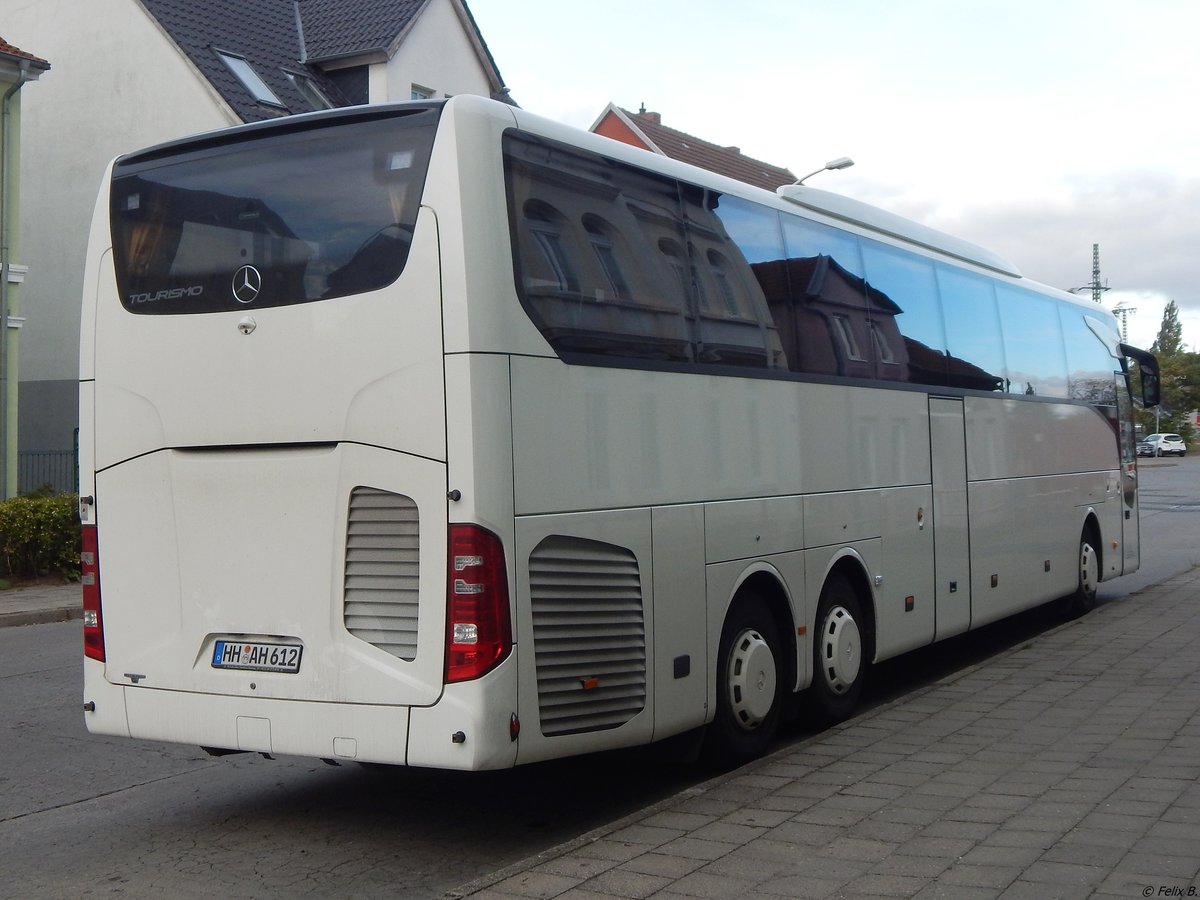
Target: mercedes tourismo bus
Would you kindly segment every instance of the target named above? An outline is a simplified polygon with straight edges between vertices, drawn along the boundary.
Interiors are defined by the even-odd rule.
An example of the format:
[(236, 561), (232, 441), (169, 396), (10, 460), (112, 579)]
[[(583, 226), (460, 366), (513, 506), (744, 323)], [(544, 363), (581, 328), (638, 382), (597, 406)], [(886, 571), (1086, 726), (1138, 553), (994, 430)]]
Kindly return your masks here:
[(1154, 358), (1120, 344), (1114, 318), (1097, 305), (1027, 281), (1001, 256), (858, 203), (798, 185), (770, 193), (485, 99), (463, 98), (329, 111), (205, 134), (120, 157), (109, 170), (91, 231), (81, 337), (81, 513), (84, 526), (85, 716), (90, 731), (236, 751), (481, 770), (702, 732), (714, 757), (737, 761), (759, 754), (796, 699), (828, 720), (849, 715), (871, 664), (1060, 597), (1086, 609), (1100, 582), (1138, 567), (1138, 504), (1128, 358), (1153, 395)]

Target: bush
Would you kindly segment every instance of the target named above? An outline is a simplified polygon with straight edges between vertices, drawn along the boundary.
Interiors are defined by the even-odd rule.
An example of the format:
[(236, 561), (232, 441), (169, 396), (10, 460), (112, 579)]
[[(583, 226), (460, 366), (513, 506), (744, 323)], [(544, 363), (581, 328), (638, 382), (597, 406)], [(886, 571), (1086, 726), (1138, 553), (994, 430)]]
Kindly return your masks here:
[(8, 575), (16, 577), (34, 577), (55, 574), (68, 579), (78, 579), (80, 568), (80, 525), (77, 496), (73, 494), (46, 495), (39, 491), (37, 495), (21, 496), (0, 502), (0, 548)]

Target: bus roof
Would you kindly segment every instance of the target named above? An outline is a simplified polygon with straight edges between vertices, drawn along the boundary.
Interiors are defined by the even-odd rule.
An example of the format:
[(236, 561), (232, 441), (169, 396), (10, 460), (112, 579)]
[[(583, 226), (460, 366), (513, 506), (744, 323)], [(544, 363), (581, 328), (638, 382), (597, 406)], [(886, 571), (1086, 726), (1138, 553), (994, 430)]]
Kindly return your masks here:
[(1018, 268), (1005, 258), (994, 252), (980, 246), (854, 199), (797, 184), (782, 186), (775, 192), (782, 198), (795, 204), (879, 233), (911, 243), (1014, 277), (1022, 277)]

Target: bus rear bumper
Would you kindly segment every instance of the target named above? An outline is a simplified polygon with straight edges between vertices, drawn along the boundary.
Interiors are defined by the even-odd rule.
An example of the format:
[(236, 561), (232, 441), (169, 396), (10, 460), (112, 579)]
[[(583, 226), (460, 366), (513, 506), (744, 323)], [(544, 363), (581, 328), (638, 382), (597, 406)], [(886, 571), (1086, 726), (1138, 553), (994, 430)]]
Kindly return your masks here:
[(325, 758), (339, 760), (405, 764), (409, 707), (322, 703), (318, 702), (207, 695), (131, 687), (124, 688), (130, 737), (155, 739), (224, 749)]
[(517, 734), (513, 704), (497, 703), (497, 695), (515, 697), (515, 663), (511, 658), (483, 679), (446, 686), (439, 702), (430, 707), (418, 707), (322, 702), (194, 693), (141, 686), (114, 685), (104, 678), (104, 664), (85, 659), (85, 719), (89, 732), (220, 749), (352, 761), (470, 770), (508, 768), (516, 764)]

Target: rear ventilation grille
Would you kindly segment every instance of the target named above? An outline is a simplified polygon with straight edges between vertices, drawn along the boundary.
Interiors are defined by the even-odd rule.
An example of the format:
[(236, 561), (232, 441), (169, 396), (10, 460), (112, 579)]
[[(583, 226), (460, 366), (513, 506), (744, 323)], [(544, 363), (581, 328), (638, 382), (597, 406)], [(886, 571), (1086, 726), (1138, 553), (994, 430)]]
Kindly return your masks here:
[(344, 625), (351, 634), (403, 660), (411, 661), (416, 658), (417, 647), (419, 550), (418, 511), (415, 502), (409, 497), (366, 487), (355, 487), (350, 496), (344, 579)]
[(610, 544), (566, 536), (551, 536), (542, 541), (530, 556), (529, 567), (541, 733), (547, 737), (617, 728), (644, 709), (646, 694), (646, 647), (640, 575), (636, 557), (630, 550)]

